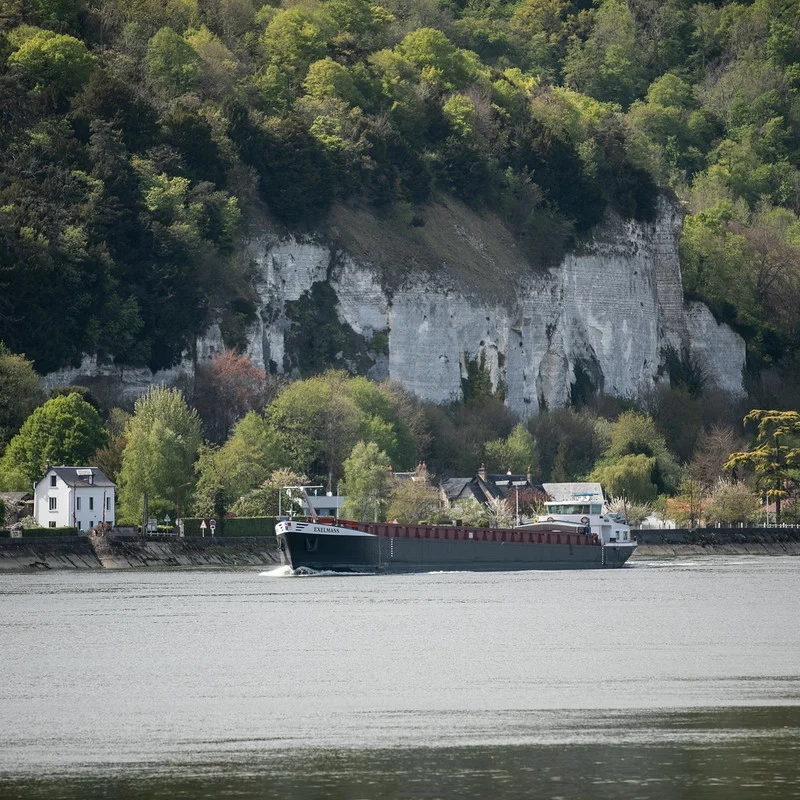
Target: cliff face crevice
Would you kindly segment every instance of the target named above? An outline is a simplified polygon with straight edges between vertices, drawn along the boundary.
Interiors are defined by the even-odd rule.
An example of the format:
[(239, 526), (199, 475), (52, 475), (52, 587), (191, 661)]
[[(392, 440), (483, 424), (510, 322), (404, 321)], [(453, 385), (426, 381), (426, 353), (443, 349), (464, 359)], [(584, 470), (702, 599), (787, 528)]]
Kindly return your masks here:
[[(342, 211), (329, 237), (311, 241), (265, 235), (252, 238), (247, 246), (257, 267), (255, 285), (260, 311), (249, 331), (247, 351), (254, 363), (277, 372), (301, 370), (311, 348), (317, 361), (324, 356), (326, 365), (347, 367), (377, 378), (392, 378), (426, 400), (445, 402), (459, 398), (468, 360), (482, 358), (495, 386), (504, 386), (508, 405), (524, 415), (568, 403), (573, 396), (599, 391), (628, 397), (662, 380), (665, 349), (687, 350), (703, 365), (710, 381), (722, 390), (741, 395), (746, 346), (740, 336), (715, 320), (702, 303), (684, 304), (678, 255), (681, 215), (669, 200), (661, 199), (655, 221), (647, 224), (609, 218), (580, 249), (546, 272), (532, 270), (498, 223), (463, 209), (438, 213), (438, 232), (410, 230), (405, 243), (395, 227), (371, 218), (367, 224)], [(153, 380), (167, 381), (194, 368), (189, 362), (153, 377), (142, 370), (116, 376), (131, 394)], [(218, 326), (212, 326), (197, 344), (198, 360), (210, 358), (224, 346)], [(48, 377), (50, 383), (65, 383), (102, 372), (89, 357), (79, 370), (66, 370)], [(309, 306), (309, 299), (325, 295), (329, 302)], [(314, 309), (314, 316), (297, 312), (302, 307)], [(322, 283), (326, 292), (314, 291)]]

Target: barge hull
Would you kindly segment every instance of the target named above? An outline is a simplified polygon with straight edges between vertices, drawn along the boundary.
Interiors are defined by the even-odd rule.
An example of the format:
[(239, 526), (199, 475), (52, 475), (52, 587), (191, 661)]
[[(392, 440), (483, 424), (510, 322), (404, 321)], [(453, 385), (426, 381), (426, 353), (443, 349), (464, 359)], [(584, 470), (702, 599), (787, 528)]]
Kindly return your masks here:
[(340, 535), (332, 533), (292, 532), (278, 533), (278, 543), (283, 562), (295, 569), (302, 568), (325, 571), (398, 573), (444, 571), (559, 570), (622, 567), (635, 548), (629, 545), (591, 545), (507, 542), (471, 540), (465, 541), (361, 535)]

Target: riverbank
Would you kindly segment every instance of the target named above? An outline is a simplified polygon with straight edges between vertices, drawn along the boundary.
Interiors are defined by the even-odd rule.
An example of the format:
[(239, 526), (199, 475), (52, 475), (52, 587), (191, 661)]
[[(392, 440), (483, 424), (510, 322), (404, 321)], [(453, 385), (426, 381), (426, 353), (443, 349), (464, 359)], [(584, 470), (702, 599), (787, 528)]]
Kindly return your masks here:
[(248, 566), (268, 566), (280, 563), (275, 536), (223, 538), (225, 537), (188, 538), (165, 537), (157, 539), (105, 536), (73, 536), (75, 537), (0, 539), (0, 571), (30, 571), (60, 569), (90, 569), (181, 568)]
[(665, 530), (635, 530), (638, 546), (631, 560), (712, 555), (800, 555), (800, 528), (714, 528), (690, 530), (683, 529)]
[[(0, 539), (0, 571), (36, 571), (58, 569), (104, 569), (232, 567), (269, 567), (281, 563), (275, 536), (241, 537), (172, 537), (148, 538), (101, 536), (29, 537), (18, 539)], [(643, 530), (635, 532), (639, 544), (632, 561), (710, 555), (800, 555), (800, 528), (741, 528), (736, 529), (670, 530)]]

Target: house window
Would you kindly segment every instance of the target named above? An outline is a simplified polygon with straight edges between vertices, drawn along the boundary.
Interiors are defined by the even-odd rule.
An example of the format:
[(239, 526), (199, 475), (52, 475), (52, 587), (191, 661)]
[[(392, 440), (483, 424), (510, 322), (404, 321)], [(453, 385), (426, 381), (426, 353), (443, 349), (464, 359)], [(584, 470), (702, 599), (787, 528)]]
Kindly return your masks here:
[(49, 523), (49, 527), (51, 528), (55, 528), (56, 526), (56, 522), (54, 521), (50, 521)]
[(88, 526), (90, 530), (94, 525), (94, 523), (93, 521), (89, 521), (89, 525)]
[(76, 510), (81, 510), (81, 497), (77, 497), (76, 500)]
[(50, 486), (52, 487), (56, 487), (57, 483), (57, 477), (54, 473), (50, 477)]
[(111, 499), (110, 497), (106, 497), (106, 510), (109, 510), (110, 512), (111, 506)]
[(82, 531), (83, 529), (82, 523), (79, 519), (77, 522), (77, 527), (79, 531)]
[(89, 497), (88, 499), (89, 503), (89, 510), (93, 510), (94, 508), (94, 499), (93, 497)]
[(56, 511), (57, 509), (57, 497), (49, 497), (49, 510), (52, 511)]

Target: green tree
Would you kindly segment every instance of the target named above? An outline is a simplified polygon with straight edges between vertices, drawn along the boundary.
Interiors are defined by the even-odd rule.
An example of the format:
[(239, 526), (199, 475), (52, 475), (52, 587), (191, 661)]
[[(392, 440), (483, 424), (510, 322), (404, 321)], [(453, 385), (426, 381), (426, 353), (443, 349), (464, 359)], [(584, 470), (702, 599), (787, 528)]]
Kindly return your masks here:
[(193, 91), (197, 87), (201, 69), (201, 58), (188, 42), (168, 27), (163, 27), (149, 40), (146, 59), (148, 75), (156, 86), (171, 94), (181, 94)]
[(37, 374), (33, 368), (33, 364), (22, 355), (14, 354), (0, 342), (0, 454), (1, 456), (11, 438), (35, 409), (44, 399)]
[(765, 491), (768, 499), (776, 502), (776, 523), (780, 524), (781, 510), (781, 501), (788, 496), (788, 486), (796, 482), (800, 469), (800, 413), (792, 411), (766, 410), (754, 409), (744, 417), (745, 425), (756, 424), (756, 442), (751, 450), (731, 453), (724, 468), (735, 473), (740, 467), (749, 470), (754, 474), (757, 488)]
[(304, 475), (285, 468), (281, 468), (272, 472), (262, 484), (236, 500), (230, 510), (237, 517), (270, 517), (287, 516), (300, 510), (299, 493), (295, 490), (290, 490), (289, 496), (283, 496), (279, 504), (278, 495), (286, 486), (300, 486), (308, 484), (308, 478)]
[(657, 484), (658, 478), (656, 458), (639, 453), (623, 456), (611, 462), (607, 462), (597, 466), (590, 475), (590, 480), (600, 482), (609, 496), (617, 496), (644, 503), (652, 502), (659, 493)]
[(366, 101), (358, 89), (350, 72), (347, 68), (329, 57), (315, 62), (310, 65), (303, 85), (307, 94), (311, 97), (318, 99), (329, 97), (339, 98), (349, 106), (364, 106)]
[(282, 452), (274, 429), (257, 413), (250, 411), (237, 423), (231, 436), (221, 448), (202, 447), (195, 468), (198, 477), (195, 493), (195, 513), (199, 516), (206, 516), (212, 511), (218, 515), (223, 514), (236, 501), (261, 485), (275, 468), (281, 464), (285, 457)]
[(41, 30), (28, 39), (8, 57), (8, 65), (18, 70), (24, 82), (39, 94), (46, 94), (58, 97), (75, 95), (89, 79), (97, 60), (87, 49), (83, 42), (72, 36)]
[(396, 47), (397, 52), (417, 68), (423, 80), (438, 87), (448, 90), (464, 88), (475, 74), (477, 65), (474, 56), (456, 47), (441, 30), (426, 27), (417, 29), (408, 34)]
[(505, 471), (510, 470), (514, 473), (520, 474), (532, 471), (535, 455), (535, 445), (533, 437), (525, 425), (518, 423), (507, 438), (487, 442), (485, 447), (486, 461), (487, 468), (491, 471)]
[(14, 491), (27, 490), (43, 475), (48, 464), (55, 465), (86, 466), (98, 448), (106, 445), (107, 437), (98, 412), (77, 394), (53, 398), (34, 410), (10, 442), (0, 462), (0, 484), (7, 490)]
[(640, 43), (637, 41), (635, 23), (629, 6), (620, 0), (606, 0), (595, 13), (594, 28), (584, 43), (574, 38), (565, 63), (565, 81), (570, 86), (600, 100), (613, 101), (626, 106), (643, 93), (647, 85), (647, 80)]
[(267, 26), (261, 40), (267, 63), (273, 65), (289, 77), (293, 85), (298, 85), (305, 76), (310, 64), (323, 58), (325, 53), (327, 35), (330, 31), (326, 30), (324, 20), (311, 14), (300, 6), (285, 10), (281, 10), (276, 13)]
[(342, 511), (343, 517), (360, 521), (385, 521), (390, 489), (389, 462), (388, 456), (373, 442), (366, 443), (362, 441), (356, 444), (344, 465), (344, 489), (347, 499)]
[(373, 442), (389, 457), (394, 468), (401, 470), (415, 462), (418, 446), (416, 435), (423, 427), (421, 415), (404, 393), (388, 384), (376, 384), (362, 377), (350, 378), (342, 371), (327, 371), (321, 375), (296, 382), (284, 388), (265, 413), (286, 455), (288, 465), (299, 471), (323, 477), (329, 491), (333, 491), (336, 482), (342, 475), (342, 462), (358, 440)]
[[(637, 412), (628, 411), (621, 414), (610, 430), (610, 442), (593, 473), (593, 479), (605, 484), (605, 480), (612, 481), (615, 488), (607, 487), (611, 495), (624, 494), (623, 486), (625, 481), (630, 481), (631, 491), (637, 492), (630, 497), (644, 501), (653, 499), (656, 495), (673, 491), (680, 475), (678, 465), (651, 417)], [(647, 486), (648, 480), (652, 486)]]
[(119, 476), (120, 518), (129, 523), (138, 521), (141, 517), (143, 496), (148, 494), (148, 505), (151, 515), (161, 519), (167, 513), (177, 517), (176, 496), (178, 488), (193, 481), (193, 464), (201, 441), (200, 422), (196, 412), (188, 407), (181, 392), (158, 385), (136, 400), (132, 417), (128, 420), (125, 431), (126, 442)]
[(324, 475), (331, 488), (342, 473), (342, 462), (357, 440), (360, 424), (357, 406), (345, 391), (346, 377), (343, 373), (329, 372), (317, 377), (295, 382), (284, 389), (267, 410), (267, 416), (288, 458), (288, 465), (299, 472), (315, 475)]

